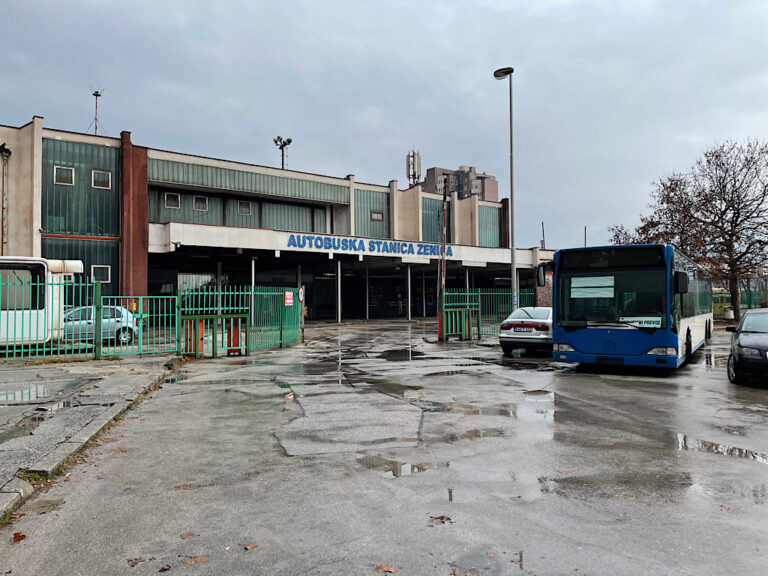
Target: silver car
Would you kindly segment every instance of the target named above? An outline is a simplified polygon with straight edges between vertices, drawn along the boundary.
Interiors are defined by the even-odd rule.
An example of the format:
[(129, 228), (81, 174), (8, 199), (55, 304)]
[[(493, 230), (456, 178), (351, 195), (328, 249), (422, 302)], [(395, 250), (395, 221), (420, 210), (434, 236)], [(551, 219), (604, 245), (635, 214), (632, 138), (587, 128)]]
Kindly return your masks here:
[[(128, 345), (132, 343), (139, 329), (138, 321), (133, 314), (124, 307), (114, 306), (102, 306), (102, 340), (114, 340), (121, 345)], [(75, 307), (65, 314), (64, 321), (64, 330), (66, 341), (93, 341), (95, 334), (94, 318), (95, 320), (95, 308), (92, 306)]]
[(539, 348), (552, 347), (552, 307), (521, 307), (514, 311), (500, 326), (499, 339), (504, 354), (509, 356), (515, 348)]

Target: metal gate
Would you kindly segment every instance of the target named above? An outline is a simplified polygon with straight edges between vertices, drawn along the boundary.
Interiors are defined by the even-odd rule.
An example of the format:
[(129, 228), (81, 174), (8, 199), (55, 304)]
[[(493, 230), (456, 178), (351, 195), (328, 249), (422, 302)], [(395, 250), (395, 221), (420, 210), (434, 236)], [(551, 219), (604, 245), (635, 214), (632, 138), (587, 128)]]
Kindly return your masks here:
[[(505, 320), (512, 311), (512, 292), (508, 289), (498, 289), (489, 288), (476, 290), (446, 289), (444, 317), (445, 336), (457, 335), (463, 338), (472, 338), (479, 339), (498, 336), (500, 324)], [(535, 294), (533, 289), (519, 289), (518, 294), (518, 307), (535, 306)]]
[(96, 318), (101, 318), (102, 356), (151, 354), (156, 353), (177, 353), (177, 324), (176, 319), (177, 296), (102, 296), (101, 301), (101, 310), (96, 310)]

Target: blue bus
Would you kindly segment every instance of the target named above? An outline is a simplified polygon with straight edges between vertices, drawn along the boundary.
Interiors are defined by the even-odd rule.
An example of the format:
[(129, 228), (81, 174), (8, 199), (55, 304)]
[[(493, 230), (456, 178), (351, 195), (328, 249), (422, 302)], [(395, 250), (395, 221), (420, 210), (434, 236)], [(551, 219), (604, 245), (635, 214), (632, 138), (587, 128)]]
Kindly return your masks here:
[[(626, 245), (602, 247), (565, 249), (554, 253), (553, 300), (553, 357), (555, 361), (677, 368), (711, 337), (713, 323), (711, 283), (701, 267), (670, 245)], [(540, 267), (538, 277), (540, 286), (544, 281), (544, 271)]]

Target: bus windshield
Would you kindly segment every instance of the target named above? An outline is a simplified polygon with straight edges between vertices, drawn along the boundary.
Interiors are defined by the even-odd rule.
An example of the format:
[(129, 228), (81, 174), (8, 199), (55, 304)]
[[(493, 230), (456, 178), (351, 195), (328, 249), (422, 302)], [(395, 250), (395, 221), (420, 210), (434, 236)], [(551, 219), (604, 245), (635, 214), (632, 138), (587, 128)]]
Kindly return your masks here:
[(558, 278), (557, 326), (577, 328), (605, 324), (620, 324), (645, 329), (667, 328), (667, 272), (665, 267), (651, 267), (640, 269), (609, 268), (585, 270), (562, 270)]

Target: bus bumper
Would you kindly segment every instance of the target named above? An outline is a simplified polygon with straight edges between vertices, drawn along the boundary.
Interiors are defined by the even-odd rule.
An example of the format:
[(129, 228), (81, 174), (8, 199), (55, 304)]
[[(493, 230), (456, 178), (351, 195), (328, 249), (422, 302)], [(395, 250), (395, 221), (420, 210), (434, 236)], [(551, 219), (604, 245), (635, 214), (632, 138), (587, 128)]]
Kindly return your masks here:
[(558, 362), (573, 363), (584, 363), (589, 364), (639, 366), (669, 368), (676, 368), (684, 361), (685, 357), (650, 355), (646, 354), (638, 356), (586, 354), (578, 352), (553, 351), (553, 360)]

